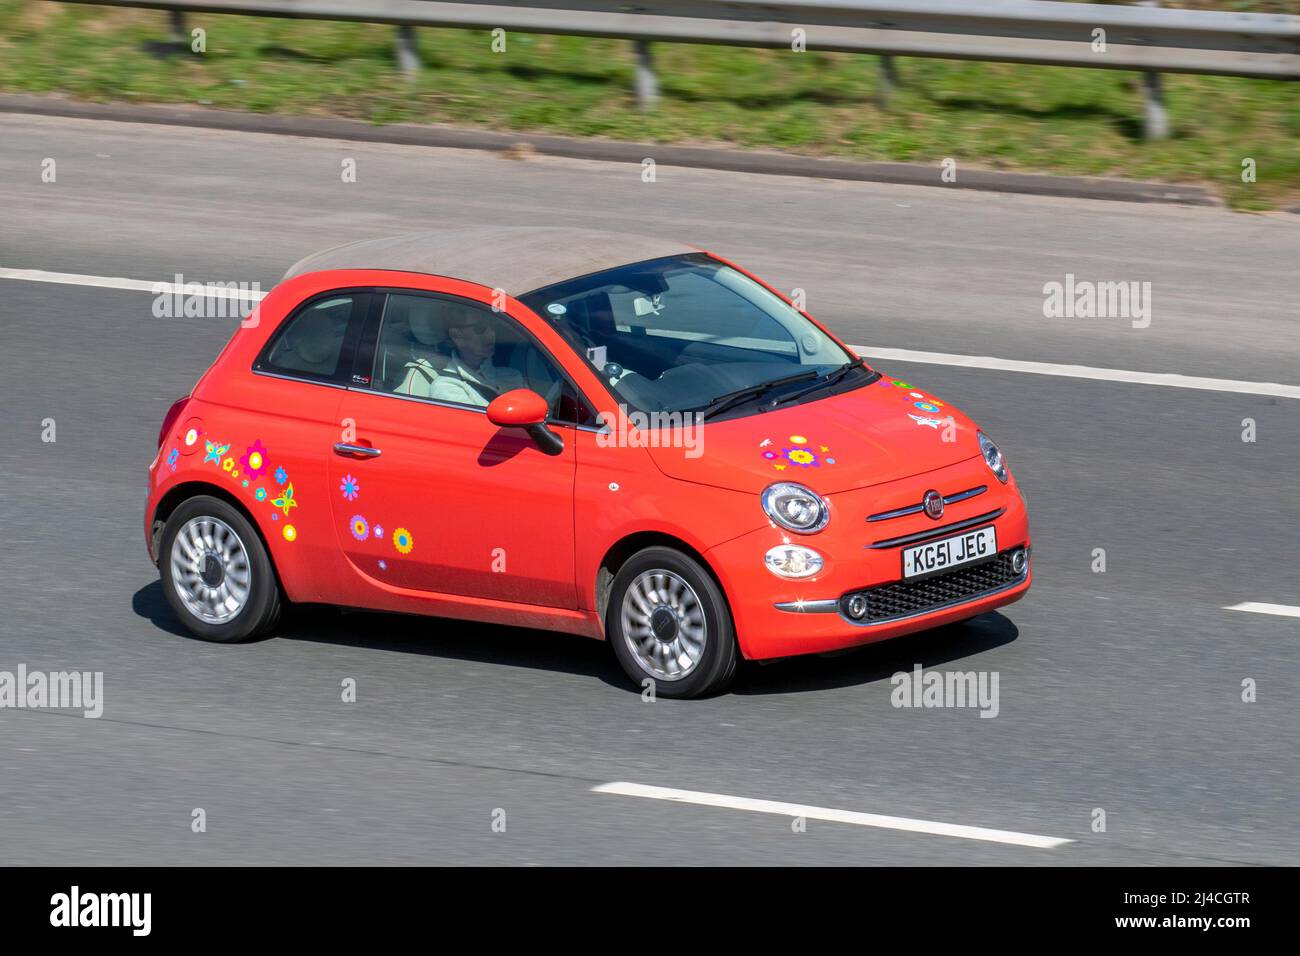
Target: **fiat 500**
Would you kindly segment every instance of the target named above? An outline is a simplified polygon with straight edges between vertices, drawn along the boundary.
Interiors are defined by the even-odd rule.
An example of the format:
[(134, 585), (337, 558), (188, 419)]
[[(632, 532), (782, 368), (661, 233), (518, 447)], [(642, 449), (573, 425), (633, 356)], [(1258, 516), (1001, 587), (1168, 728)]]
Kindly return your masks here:
[(448, 231), (357, 242), (297, 262), (238, 330), (189, 395), (170, 405), (150, 470), (144, 534), (170, 606), (194, 635), (217, 642), (237, 642), (271, 630), (285, 602), (318, 603), (562, 631), (607, 640), (628, 676), (666, 697), (692, 697), (725, 687), (739, 662), (830, 652), (970, 618), (1023, 597), (1031, 582), (1029, 530), (1023, 499), (998, 447), (957, 409), (917, 386), (874, 369), (785, 297), (733, 263), (693, 247), (637, 236), (545, 228)]

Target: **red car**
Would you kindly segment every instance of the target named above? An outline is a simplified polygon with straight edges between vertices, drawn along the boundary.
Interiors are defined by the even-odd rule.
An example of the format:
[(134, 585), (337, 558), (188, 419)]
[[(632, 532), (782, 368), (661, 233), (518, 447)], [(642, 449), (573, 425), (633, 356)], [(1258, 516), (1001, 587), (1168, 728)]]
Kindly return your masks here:
[(998, 448), (957, 409), (906, 381), (885, 377), (771, 287), (718, 256), (673, 242), (569, 229), (521, 228), (449, 231), (353, 243), (304, 259), (268, 294), (188, 395), (171, 406), (161, 428), (143, 525), (170, 604), (189, 629), (204, 639), (232, 643), (270, 630), (284, 602), (312, 602), (548, 629), (608, 639), (627, 674), (665, 696), (691, 697), (724, 687), (741, 657), (760, 660), (842, 649), (969, 618), (1020, 599), (1030, 586), (1030, 540), (1024, 502)]

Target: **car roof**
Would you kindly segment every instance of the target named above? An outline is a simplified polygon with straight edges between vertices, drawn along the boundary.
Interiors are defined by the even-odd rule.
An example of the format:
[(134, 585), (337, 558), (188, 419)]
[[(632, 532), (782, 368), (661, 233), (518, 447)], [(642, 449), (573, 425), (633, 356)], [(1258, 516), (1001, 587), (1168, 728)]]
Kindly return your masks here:
[(565, 280), (640, 261), (698, 252), (698, 248), (682, 243), (635, 234), (562, 227), (477, 227), (431, 231), (353, 242), (319, 252), (300, 260), (285, 273), (285, 279), (311, 272), (344, 269), (389, 270), (421, 273), (466, 280), (516, 296)]

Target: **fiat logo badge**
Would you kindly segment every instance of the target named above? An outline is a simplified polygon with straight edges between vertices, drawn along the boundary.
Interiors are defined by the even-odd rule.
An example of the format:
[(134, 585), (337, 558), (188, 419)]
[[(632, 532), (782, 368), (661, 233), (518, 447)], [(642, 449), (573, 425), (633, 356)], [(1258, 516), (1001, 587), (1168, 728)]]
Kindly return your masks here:
[(923, 507), (927, 516), (936, 520), (942, 516), (944, 511), (944, 501), (942, 496), (936, 490), (928, 490), (923, 497)]

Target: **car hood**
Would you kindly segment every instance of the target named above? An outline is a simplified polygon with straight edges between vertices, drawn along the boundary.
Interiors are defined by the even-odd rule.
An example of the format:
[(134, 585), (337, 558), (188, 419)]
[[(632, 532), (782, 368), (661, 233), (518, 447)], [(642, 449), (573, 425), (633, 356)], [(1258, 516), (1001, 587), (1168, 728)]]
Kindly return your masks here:
[(706, 423), (694, 433), (694, 448), (684, 441), (673, 443), (679, 447), (651, 447), (649, 451), (657, 467), (672, 478), (756, 494), (775, 481), (794, 481), (828, 495), (920, 474), (980, 455), (975, 424), (954, 407), (905, 381), (885, 378), (870, 385), (814, 401), (724, 421)]

